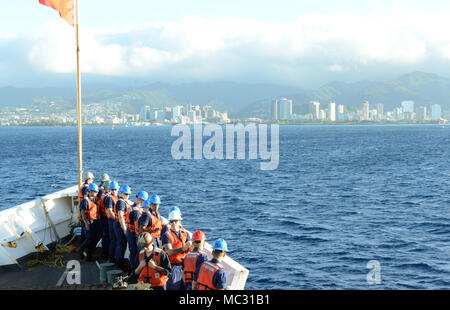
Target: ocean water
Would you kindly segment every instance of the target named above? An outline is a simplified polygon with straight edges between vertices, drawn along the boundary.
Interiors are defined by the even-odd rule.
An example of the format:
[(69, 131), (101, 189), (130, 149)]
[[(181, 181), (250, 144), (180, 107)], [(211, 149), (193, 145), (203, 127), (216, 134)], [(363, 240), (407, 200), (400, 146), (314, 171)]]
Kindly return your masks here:
[[(202, 229), (210, 242), (220, 237), (228, 241), (229, 255), (250, 270), (246, 289), (450, 289), (450, 128), (443, 129), (436, 125), (372, 125), (368, 126), (280, 126), (280, 154), (278, 170), (260, 171), (260, 160), (173, 160), (170, 147), (177, 137), (171, 137), (171, 127), (85, 127), (83, 131), (84, 171), (92, 170), (98, 178), (104, 171), (121, 184), (130, 184), (134, 196), (140, 189), (160, 195), (162, 202), (160, 209), (165, 217), (171, 205), (177, 205), (182, 209), (185, 227), (190, 230)], [(0, 181), (2, 185), (1, 210), (77, 184), (77, 132), (75, 127), (0, 127)], [(371, 259), (380, 263), (380, 284), (368, 285), (367, 276), (371, 269), (366, 266)]]

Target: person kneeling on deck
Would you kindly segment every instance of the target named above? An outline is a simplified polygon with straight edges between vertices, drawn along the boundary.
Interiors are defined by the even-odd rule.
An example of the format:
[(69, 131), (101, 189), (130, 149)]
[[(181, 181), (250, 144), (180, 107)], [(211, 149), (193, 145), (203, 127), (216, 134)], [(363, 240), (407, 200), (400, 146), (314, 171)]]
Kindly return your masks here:
[(213, 258), (209, 261), (204, 262), (196, 272), (192, 284), (193, 290), (225, 290), (227, 287), (227, 273), (224, 268), (220, 263), (226, 255), (226, 253), (228, 250), (226, 241), (220, 238), (215, 241), (213, 245), (213, 253), (212, 251)]
[[(131, 278), (133, 278), (134, 272), (138, 265), (139, 261), (138, 239), (136, 229), (137, 222), (142, 213), (142, 206), (144, 202), (148, 199), (148, 193), (145, 191), (140, 191), (136, 197), (136, 201), (129, 211), (130, 212), (125, 213), (125, 218), (127, 218), (126, 223), (128, 220), (127, 240), (129, 252), (130, 272)], [(127, 281), (130, 282), (130, 279)]]
[(169, 230), (165, 234), (161, 236), (161, 241), (164, 249), (167, 253), (172, 266), (172, 271), (166, 286), (166, 290), (183, 290), (184, 288), (182, 278), (182, 268), (181, 264), (187, 253), (192, 243), (189, 236), (186, 231), (180, 228), (182, 219), (180, 212), (175, 210), (169, 213)]
[(162, 250), (153, 246), (154, 237), (149, 233), (144, 232), (142, 239), (144, 240), (143, 249), (139, 255), (139, 265), (135, 270), (135, 274), (139, 275), (138, 282), (150, 283), (153, 290), (163, 290), (169, 278), (168, 277), (171, 273), (172, 267), (167, 254)]
[(203, 252), (204, 244), (206, 239), (205, 234), (201, 231), (197, 229), (192, 236), (192, 238), (194, 249), (187, 254), (182, 264), (183, 274), (183, 278), (184, 286), (186, 290), (192, 290), (192, 283), (194, 275), (203, 262), (208, 261), (208, 256)]
[(116, 249), (115, 258), (117, 267), (125, 271), (128, 270), (128, 266), (125, 265), (124, 256), (126, 250), (127, 244), (127, 234), (128, 226), (127, 228), (129, 217), (128, 219), (129, 212), (131, 208), (131, 202), (128, 200), (131, 193), (131, 189), (128, 185), (124, 185), (120, 188), (119, 193), (120, 197), (115, 206), (116, 221), (114, 223), (114, 228), (116, 239)]
[(106, 215), (108, 219), (108, 225), (109, 247), (108, 251), (109, 257), (109, 261), (115, 264), (116, 240), (114, 228), (114, 225), (116, 217), (115, 210), (115, 206), (118, 200), (118, 195), (119, 185), (117, 181), (112, 181), (109, 185), (110, 194), (104, 198), (104, 203)]
[(86, 232), (86, 238), (81, 247), (80, 253), (83, 258), (83, 253), (85, 248), (87, 251), (87, 260), (90, 261), (92, 260), (92, 253), (95, 251), (97, 243), (98, 243), (101, 237), (98, 206), (96, 203), (96, 197), (98, 193), (98, 187), (95, 183), (91, 183), (88, 187), (88, 192), (89, 197), (85, 197), (81, 202), (80, 206), (82, 217), (83, 222), (85, 226)]

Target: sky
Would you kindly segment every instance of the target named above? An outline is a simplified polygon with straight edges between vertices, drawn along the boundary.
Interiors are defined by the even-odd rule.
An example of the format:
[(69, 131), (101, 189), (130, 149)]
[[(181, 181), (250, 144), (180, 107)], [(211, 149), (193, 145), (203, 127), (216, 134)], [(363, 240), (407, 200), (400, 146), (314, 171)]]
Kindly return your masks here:
[[(435, 73), (447, 77), (450, 67), (450, 1), (446, 0), (340, 0), (299, 1), (295, 0), (167, 0), (163, 1), (143, 0), (80, 0), (80, 33), (81, 69), (83, 77), (93, 76), (98, 81), (138, 79), (150, 82), (166, 82), (171, 83), (229, 81), (248, 83), (270, 83), (290, 85), (302, 88), (315, 88), (332, 81), (354, 82), (364, 80), (387, 80), (415, 71)], [(61, 19), (57, 12), (32, 0), (0, 1), (0, 86), (32, 87), (59, 86), (76, 76), (75, 29)]]

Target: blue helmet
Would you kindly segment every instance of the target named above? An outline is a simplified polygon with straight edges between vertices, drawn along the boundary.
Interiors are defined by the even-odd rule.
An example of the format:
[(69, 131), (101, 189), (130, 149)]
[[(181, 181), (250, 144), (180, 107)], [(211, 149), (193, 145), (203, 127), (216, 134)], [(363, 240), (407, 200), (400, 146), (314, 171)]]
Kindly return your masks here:
[(146, 208), (144, 207), (150, 207), (150, 201), (149, 200), (145, 200), (142, 205), (142, 207)]
[(123, 193), (129, 195), (131, 194), (131, 189), (128, 185), (124, 185), (120, 188), (119, 193)]
[(149, 196), (147, 192), (145, 191), (141, 191), (137, 194), (137, 198), (139, 198), (145, 201), (148, 200), (148, 196)]
[(213, 247), (212, 245), (213, 250), (217, 250), (227, 252), (228, 250), (227, 244), (225, 240), (221, 238), (219, 238), (214, 242)]
[(88, 191), (92, 191), (97, 192), (99, 191), (97, 184), (93, 183), (91, 183), (88, 187)]
[(115, 190), (119, 189), (119, 185), (117, 181), (112, 181), (111, 183), (110, 181), (109, 188), (111, 190)]
[(154, 194), (154, 196), (153, 194), (150, 198), (150, 203), (155, 204), (159, 204), (161, 203), (160, 198), (159, 196)]
[(173, 212), (174, 211), (178, 211), (180, 214), (181, 216), (181, 211), (179, 207), (175, 206), (171, 207), (169, 210), (169, 214)]

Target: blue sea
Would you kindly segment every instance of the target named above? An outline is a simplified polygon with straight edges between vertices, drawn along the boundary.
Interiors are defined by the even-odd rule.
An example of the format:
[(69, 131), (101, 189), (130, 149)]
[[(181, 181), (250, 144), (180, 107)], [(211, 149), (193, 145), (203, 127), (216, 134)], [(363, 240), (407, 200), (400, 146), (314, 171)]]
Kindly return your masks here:
[[(266, 171), (260, 169), (260, 160), (173, 160), (170, 148), (177, 137), (171, 137), (171, 127), (87, 127), (83, 129), (84, 170), (93, 171), (97, 178), (105, 172), (120, 183), (130, 185), (134, 194), (141, 190), (161, 195), (161, 214), (167, 216), (170, 206), (177, 205), (182, 209), (184, 226), (191, 231), (202, 229), (210, 242), (222, 236), (228, 243), (230, 256), (250, 270), (246, 289), (450, 289), (450, 128), (442, 128), (436, 125), (384, 125), (306, 126), (280, 126), (279, 139), (280, 156), (278, 169)], [(73, 127), (0, 127), (0, 180), (2, 187), (1, 209), (9, 208), (35, 198), (77, 184), (77, 129)], [(367, 284), (368, 261), (379, 261), (380, 284)]]

